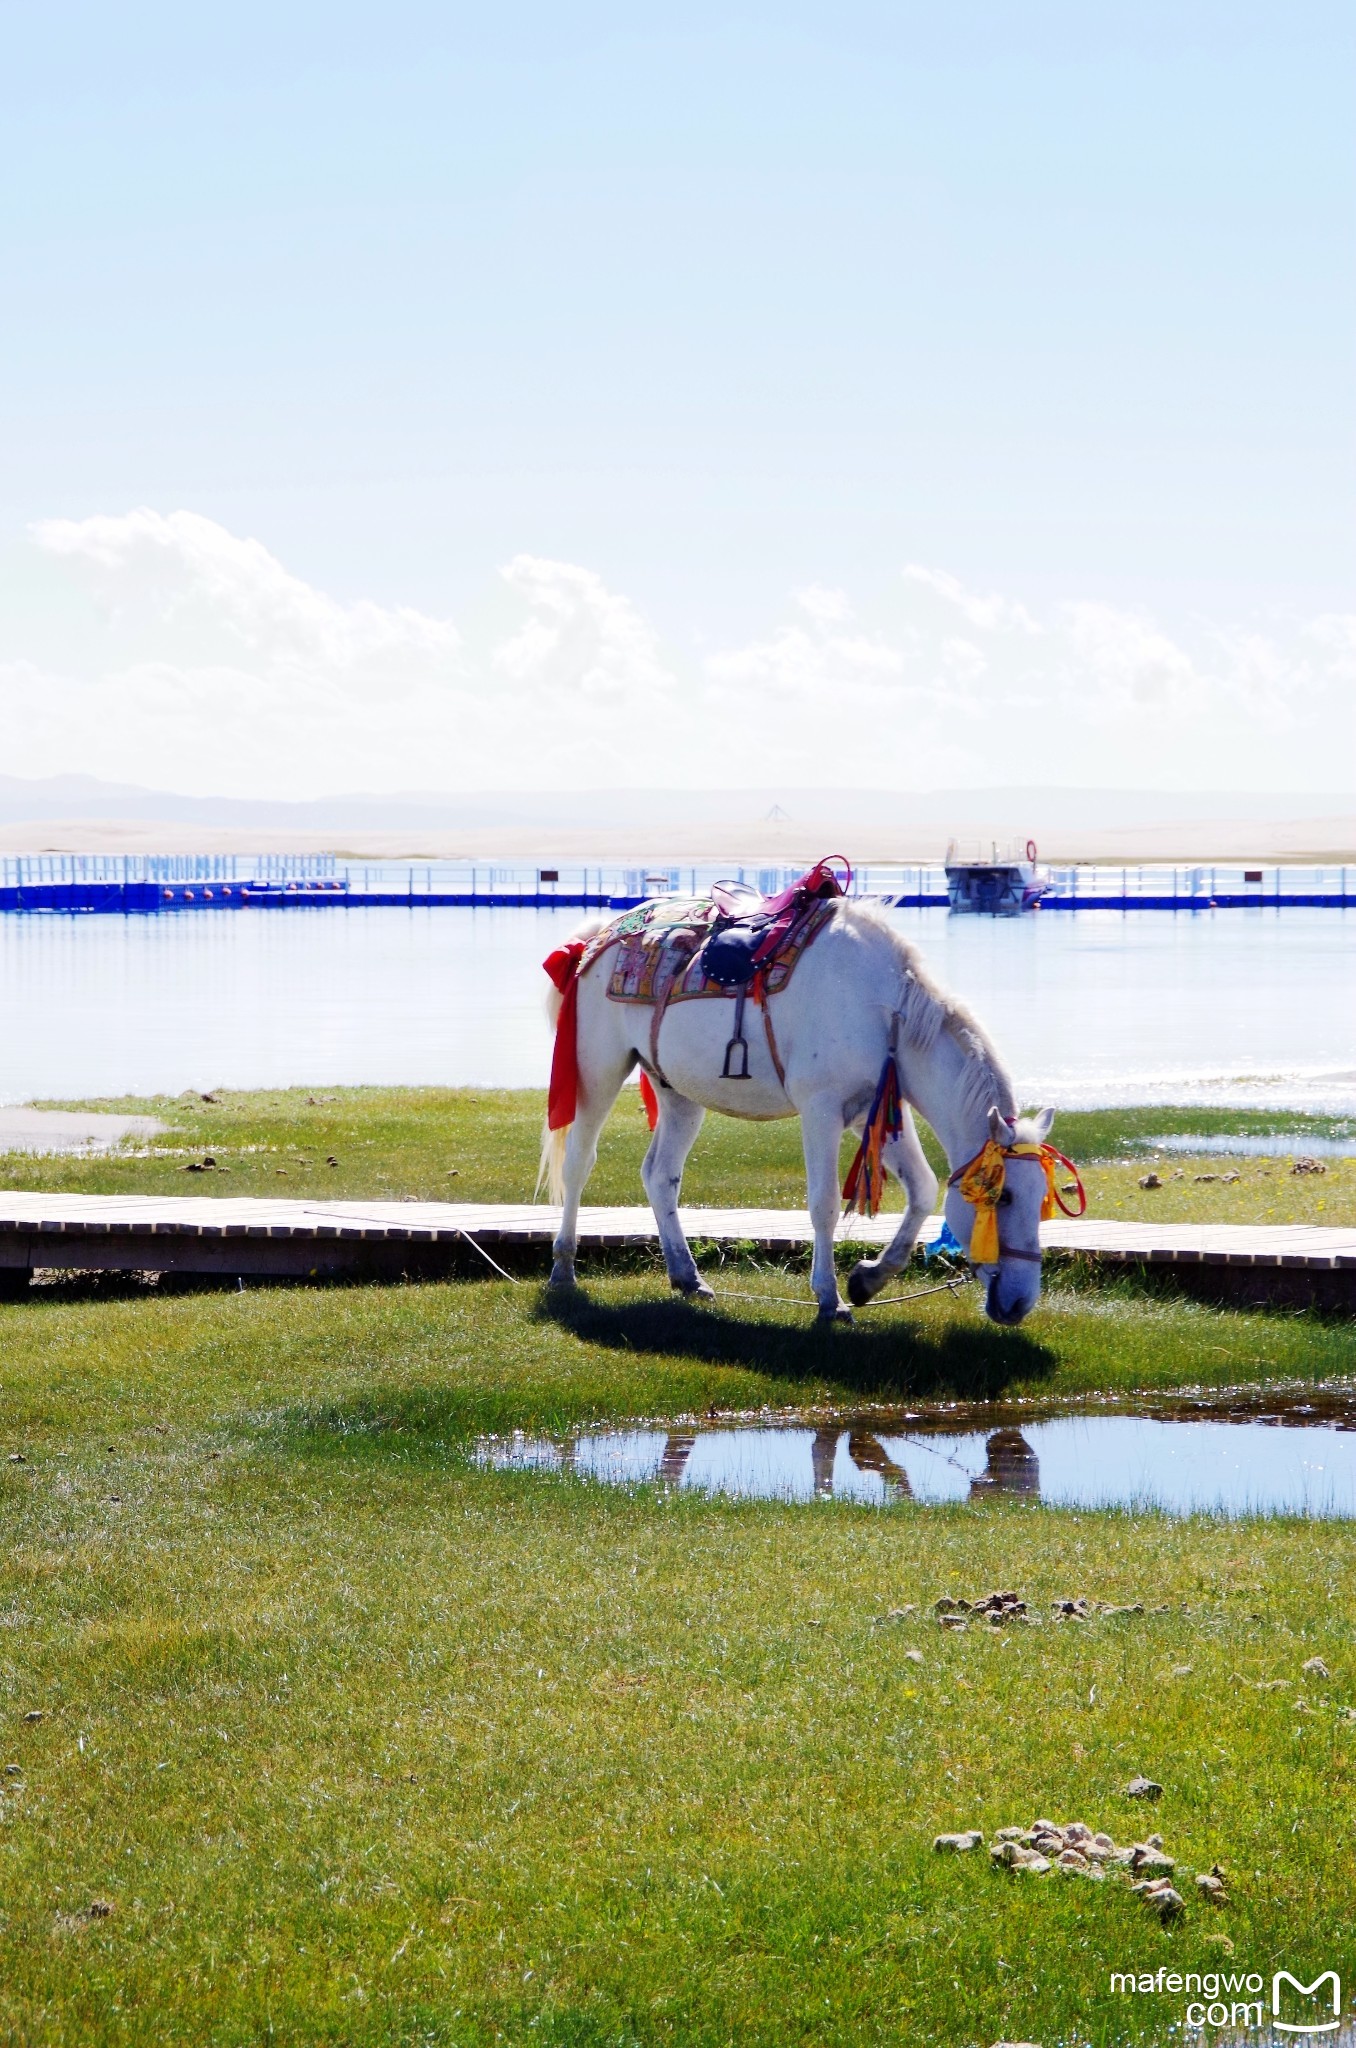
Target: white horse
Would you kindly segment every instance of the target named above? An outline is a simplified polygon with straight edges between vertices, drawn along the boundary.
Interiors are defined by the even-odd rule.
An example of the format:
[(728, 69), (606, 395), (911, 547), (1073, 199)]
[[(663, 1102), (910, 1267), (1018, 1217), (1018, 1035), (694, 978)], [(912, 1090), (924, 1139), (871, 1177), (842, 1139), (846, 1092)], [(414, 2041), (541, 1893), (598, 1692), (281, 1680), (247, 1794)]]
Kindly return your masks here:
[[(573, 1124), (545, 1136), (542, 1162), (551, 1201), (562, 1208), (550, 1285), (574, 1286), (579, 1203), (594, 1164), (601, 1127), (626, 1078), (639, 1063), (656, 1083), (660, 1115), (641, 1170), (672, 1286), (691, 1299), (715, 1298), (697, 1270), (677, 1214), (684, 1163), (708, 1108), (749, 1121), (800, 1116), (814, 1241), (811, 1282), (821, 1319), (852, 1319), (838, 1288), (833, 1238), (840, 1211), (839, 1152), (844, 1130), (861, 1131), (887, 1057), (894, 1051), (904, 1103), (902, 1133), (883, 1150), (883, 1163), (902, 1185), (907, 1205), (897, 1232), (880, 1256), (857, 1262), (847, 1290), (856, 1305), (866, 1304), (908, 1260), (939, 1189), (913, 1125), (910, 1104), (933, 1127), (954, 1173), (974, 1159), (990, 1139), (1003, 1148), (1043, 1143), (1054, 1119), (1052, 1110), (1020, 1121), (1011, 1081), (977, 1020), (933, 984), (914, 949), (874, 906), (844, 899), (801, 958), (787, 987), (767, 1000), (785, 1081), (779, 1079), (758, 1009), (748, 1005), (749, 1078), (721, 1078), (733, 1003), (717, 996), (672, 1003), (664, 1013), (655, 1062), (650, 1040), (651, 1005), (608, 999), (611, 951), (603, 952), (579, 977), (577, 996), (578, 1104)], [(998, 1208), (999, 1257), (975, 1268), (986, 1284), (986, 1313), (995, 1322), (1015, 1326), (1035, 1307), (1041, 1285), (1039, 1223), (1046, 1182), (1039, 1159), (1021, 1153), (1012, 1160)], [(944, 1215), (968, 1252), (977, 1211), (948, 1183)], [(590, 937), (605, 921), (593, 920), (577, 936)], [(562, 999), (552, 991), (550, 1015), (558, 1017)]]

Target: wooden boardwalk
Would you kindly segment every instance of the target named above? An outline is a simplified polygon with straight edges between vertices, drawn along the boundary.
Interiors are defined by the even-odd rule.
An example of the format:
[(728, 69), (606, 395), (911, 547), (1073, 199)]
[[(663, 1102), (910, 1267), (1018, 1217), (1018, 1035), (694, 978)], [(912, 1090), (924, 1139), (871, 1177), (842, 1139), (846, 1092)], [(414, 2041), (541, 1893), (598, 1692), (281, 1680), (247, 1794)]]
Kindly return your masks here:
[[(473, 1247), (545, 1257), (559, 1213), (543, 1205), (364, 1202), (0, 1192), (0, 1274), (11, 1290), (39, 1269), (130, 1270), (241, 1278), (422, 1274), (464, 1269), (477, 1258)], [(1323, 1299), (1356, 1306), (1356, 1229), (1176, 1224), (1055, 1219), (1042, 1226), (1042, 1242), (1051, 1254), (1076, 1255), (1108, 1267), (1145, 1265), (1195, 1269), (1201, 1278), (1322, 1280)], [(689, 1238), (783, 1253), (807, 1247), (812, 1239), (809, 1215), (802, 1210), (692, 1208), (681, 1211)], [(651, 1212), (642, 1206), (582, 1209), (579, 1240), (583, 1250), (654, 1245), (658, 1236)], [(874, 1219), (847, 1218), (839, 1226), (839, 1240), (869, 1249), (888, 1242), (899, 1219), (887, 1213)], [(941, 1228), (936, 1216), (924, 1228), (925, 1243)]]

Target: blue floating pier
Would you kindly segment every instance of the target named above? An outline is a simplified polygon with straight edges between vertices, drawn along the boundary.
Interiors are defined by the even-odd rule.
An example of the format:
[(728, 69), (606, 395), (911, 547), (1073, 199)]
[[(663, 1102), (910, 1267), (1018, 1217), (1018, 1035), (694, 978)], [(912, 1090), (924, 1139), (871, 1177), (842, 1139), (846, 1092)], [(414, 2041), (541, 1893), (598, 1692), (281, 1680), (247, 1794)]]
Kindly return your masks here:
[[(769, 895), (786, 886), (802, 869), (716, 863), (662, 869), (612, 864), (541, 868), (464, 861), (344, 862), (333, 856), (127, 856), (52, 854), (0, 858), (0, 911), (13, 913), (136, 915), (252, 909), (425, 908), (624, 910), (656, 895), (703, 895), (715, 880), (744, 880)], [(1038, 913), (1099, 911), (1121, 913), (1356, 908), (1356, 867), (1207, 867), (1051, 865)], [(946, 909), (949, 901), (945, 866), (936, 864), (872, 864), (857, 870), (852, 893), (901, 909)]]

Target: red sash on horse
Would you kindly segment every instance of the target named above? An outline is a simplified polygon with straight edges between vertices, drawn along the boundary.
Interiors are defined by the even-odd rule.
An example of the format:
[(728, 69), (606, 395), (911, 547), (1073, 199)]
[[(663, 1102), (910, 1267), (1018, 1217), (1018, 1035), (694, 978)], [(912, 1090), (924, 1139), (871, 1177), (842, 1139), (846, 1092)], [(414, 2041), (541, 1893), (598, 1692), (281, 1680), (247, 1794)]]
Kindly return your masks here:
[(552, 952), (542, 965), (564, 998), (557, 1021), (548, 1098), (548, 1129), (555, 1130), (567, 1128), (575, 1121), (578, 1095), (577, 1025), (578, 967), (585, 949), (583, 941), (575, 940)]

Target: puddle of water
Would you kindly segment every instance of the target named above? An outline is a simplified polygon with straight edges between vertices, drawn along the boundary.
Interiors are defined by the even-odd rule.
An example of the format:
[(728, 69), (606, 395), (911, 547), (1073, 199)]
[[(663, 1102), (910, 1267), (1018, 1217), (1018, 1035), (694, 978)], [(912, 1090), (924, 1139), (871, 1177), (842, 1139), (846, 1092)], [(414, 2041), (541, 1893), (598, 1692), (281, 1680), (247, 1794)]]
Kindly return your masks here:
[[(1356, 2023), (1344, 2023), (1337, 2032), (1311, 2026), (1278, 2031), (1267, 2023), (1260, 2032), (1252, 2028), (1245, 2032), (1218, 2029), (1207, 2022), (1203, 2028), (1177, 2026), (1170, 2030), (1170, 2037), (1174, 2042), (1204, 2044), (1204, 2048), (1295, 2048), (1298, 2043), (1327, 2044), (1327, 2048), (1356, 2048)], [(1219, 1976), (1235, 1975), (1233, 1958), (1219, 1965)], [(1268, 2009), (1269, 1991), (1263, 2001), (1264, 2014)], [(1223, 2002), (1227, 2008), (1232, 2002), (1232, 1996), (1225, 1996)], [(1330, 2020), (1326, 2024), (1330, 2030), (1333, 2024)]]
[(478, 1447), (478, 1461), (494, 1467), (564, 1472), (608, 1484), (653, 1483), (739, 1497), (808, 1502), (833, 1497), (881, 1507), (907, 1500), (933, 1505), (1006, 1494), (1068, 1508), (1148, 1507), (1174, 1514), (1289, 1515), (1339, 1519), (1356, 1517), (1356, 1391), (1319, 1390), (1304, 1398), (1246, 1395), (1224, 1406), (1178, 1401), (1144, 1413), (988, 1411), (982, 1423), (976, 1411), (874, 1413), (811, 1424), (761, 1420), (683, 1426), (595, 1428), (561, 1439), (526, 1437), (487, 1440)]
[[(1324, 2043), (1329, 2048), (1356, 2048), (1356, 2022), (1348, 2021), (1339, 2026), (1329, 2018), (1317, 2027), (1312, 2021), (1321, 2019), (1322, 2006), (1299, 2007), (1294, 2008), (1297, 2020), (1302, 2014), (1310, 2022), (1305, 2025), (1283, 2025), (1278, 2029), (1267, 2023), (1261, 2031), (1217, 2031), (1208, 2024), (1203, 2030), (1180, 2031), (1182, 2040), (1209, 2043), (1209, 2048), (1296, 2048), (1297, 2043)], [(1234, 1974), (1234, 1959), (1230, 1958), (1218, 1968), (1221, 1976)], [(1269, 1991), (1264, 2004), (1264, 2013), (1269, 2010)]]
[[(1270, 2023), (1270, 1976), (1264, 1978), (1263, 1999), (1264, 2026), (1260, 2032), (1253, 2026), (1242, 2032), (1206, 2021), (1203, 2025), (1186, 2025), (1181, 2021), (1167, 2021), (1151, 2035), (1139, 2029), (1119, 2037), (1136, 2048), (1163, 2048), (1164, 2043), (1175, 2044), (1175, 2048), (1253, 2048), (1296, 2048), (1299, 2043), (1325, 2044), (1325, 2048), (1356, 2048), (1356, 2022), (1344, 2021), (1337, 2031), (1328, 2031), (1334, 2024), (1329, 2020), (1325, 2027), (1277, 2028)], [(1231, 1956), (1204, 1965), (1202, 1974), (1226, 1978), (1250, 1974), (1237, 1968), (1236, 1959)], [(1082, 2033), (1050, 2042), (1050, 2048), (1090, 2048), (1088, 2037)], [(1227, 2011), (1237, 1999), (1255, 2002), (1255, 1994), (1240, 1991), (1220, 1994)], [(1193, 1984), (1191, 2003), (1196, 2003), (1196, 1990)], [(1207, 2009), (1213, 2001), (1200, 1999)], [(1322, 2008), (1311, 2008), (1316, 2018)]]
[(1201, 1156), (1239, 1156), (1289, 1159), (1304, 1156), (1356, 1157), (1356, 1135), (1324, 1137), (1291, 1132), (1255, 1134), (1201, 1134), (1177, 1133), (1146, 1137), (1136, 1142), (1138, 1150)]
[(100, 1112), (64, 1112), (25, 1107), (0, 1107), (0, 1152), (20, 1152), (38, 1154), (77, 1154), (104, 1153), (119, 1149), (128, 1139), (154, 1136), (165, 1127), (155, 1118), (142, 1115), (122, 1115)]

